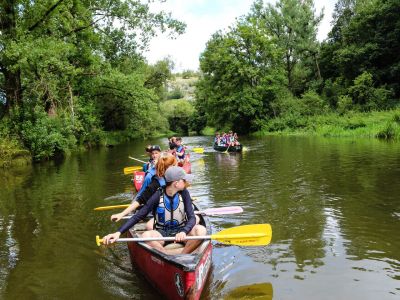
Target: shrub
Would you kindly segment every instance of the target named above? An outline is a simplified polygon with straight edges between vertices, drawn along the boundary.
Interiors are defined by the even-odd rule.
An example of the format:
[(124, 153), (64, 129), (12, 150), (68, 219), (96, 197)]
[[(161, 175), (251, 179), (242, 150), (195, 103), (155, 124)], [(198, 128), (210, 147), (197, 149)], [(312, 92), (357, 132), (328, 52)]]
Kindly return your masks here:
[(391, 139), (395, 138), (396, 134), (395, 125), (394, 127), (393, 122), (389, 121), (379, 130), (379, 131), (376, 135), (377, 138), (384, 139)]
[(314, 91), (311, 90), (302, 95), (301, 101), (303, 105), (301, 114), (304, 115), (313, 115), (322, 114), (326, 112), (327, 110), (327, 106), (324, 100)]
[(184, 97), (184, 95), (180, 88), (178, 87), (177, 87), (172, 90), (172, 91), (167, 94), (167, 99), (180, 99)]
[(337, 110), (339, 114), (343, 114), (353, 108), (352, 99), (351, 97), (347, 95), (342, 95), (344, 96), (339, 96), (337, 106)]
[(63, 154), (74, 147), (76, 143), (76, 140), (73, 134), (72, 126), (69, 121), (69, 120), (63, 117), (54, 117), (50, 118), (43, 110), (40, 106), (37, 106), (31, 114), (25, 113), (25, 119), (21, 125), (21, 137), (24, 144), (31, 152), (35, 160), (47, 159), (57, 154)]

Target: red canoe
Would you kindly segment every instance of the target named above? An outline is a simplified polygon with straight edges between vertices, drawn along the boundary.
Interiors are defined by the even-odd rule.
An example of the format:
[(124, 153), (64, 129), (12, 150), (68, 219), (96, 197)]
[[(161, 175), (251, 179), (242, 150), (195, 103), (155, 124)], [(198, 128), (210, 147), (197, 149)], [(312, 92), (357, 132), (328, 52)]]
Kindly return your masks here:
[(141, 188), (145, 178), (145, 172), (141, 171), (137, 171), (133, 173), (133, 181), (136, 191), (139, 191)]
[[(132, 264), (134, 268), (138, 269), (163, 297), (174, 300), (181, 299), (199, 299), (210, 271), (212, 259), (212, 242), (206, 239), (193, 254), (167, 255), (162, 253), (149, 247), (144, 243), (132, 242), (128, 242), (128, 247)], [(200, 223), (207, 227), (207, 234), (211, 234), (211, 230), (208, 218), (202, 216)], [(139, 226), (128, 231), (128, 237), (139, 237)]]
[(191, 171), (190, 154), (186, 154), (186, 156), (183, 162), (179, 162), (178, 165), (184, 169), (187, 174), (190, 174), (191, 172)]

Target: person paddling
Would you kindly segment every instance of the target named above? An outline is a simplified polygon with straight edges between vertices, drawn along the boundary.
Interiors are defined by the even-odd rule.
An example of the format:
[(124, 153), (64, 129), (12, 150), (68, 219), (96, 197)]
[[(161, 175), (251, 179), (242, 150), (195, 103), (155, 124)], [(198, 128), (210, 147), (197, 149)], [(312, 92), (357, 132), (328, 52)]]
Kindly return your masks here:
[(148, 145), (145, 149), (145, 151), (149, 154), (150, 158), (149, 157), (149, 162), (143, 165), (143, 171), (146, 172), (150, 170), (152, 168), (154, 168), (158, 158), (161, 152), (161, 150), (160, 146), (156, 145)]
[[(139, 208), (142, 205), (146, 204), (149, 198), (160, 188), (165, 188), (166, 183), (164, 177), (166, 170), (171, 166), (176, 166), (177, 162), (176, 158), (172, 154), (166, 153), (162, 153), (158, 159), (156, 166), (156, 171), (155, 175), (151, 178), (151, 182), (139, 196), (135, 197), (130, 206), (120, 213), (111, 215), (111, 220), (117, 222), (121, 220), (125, 216)], [(151, 229), (153, 225), (151, 223), (149, 228), (147, 225), (147, 228)]]
[[(181, 254), (189, 254), (201, 244), (202, 240), (193, 240), (185, 241), (186, 235), (195, 236), (201, 236), (206, 234), (206, 228), (201, 225), (195, 225), (196, 220), (191, 201), (191, 197), (189, 192), (186, 188), (187, 183), (192, 181), (193, 175), (185, 173), (184, 169), (174, 166), (167, 169), (165, 174), (166, 188), (158, 191), (151, 197), (143, 208), (138, 213), (134, 215), (122, 226), (116, 232), (103, 237), (103, 244), (109, 244), (114, 243), (119, 237), (146, 216), (149, 212), (153, 211), (155, 218), (153, 230), (144, 232), (142, 238), (175, 236), (175, 242), (186, 242)], [(170, 250), (164, 249), (164, 241), (152, 241), (146, 243), (150, 246), (166, 254), (176, 254), (178, 249)]]

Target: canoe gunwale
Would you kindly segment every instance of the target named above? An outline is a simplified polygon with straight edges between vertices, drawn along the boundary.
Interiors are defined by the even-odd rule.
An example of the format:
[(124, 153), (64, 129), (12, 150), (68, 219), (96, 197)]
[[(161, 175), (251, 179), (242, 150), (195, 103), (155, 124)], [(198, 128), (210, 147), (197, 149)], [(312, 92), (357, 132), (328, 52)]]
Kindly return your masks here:
[(213, 148), (214, 150), (220, 152), (224, 152), (228, 149), (228, 152), (242, 152), (243, 146), (241, 144), (236, 146), (230, 146), (229, 149), (228, 148), (228, 146), (219, 146), (215, 144), (214, 143)]

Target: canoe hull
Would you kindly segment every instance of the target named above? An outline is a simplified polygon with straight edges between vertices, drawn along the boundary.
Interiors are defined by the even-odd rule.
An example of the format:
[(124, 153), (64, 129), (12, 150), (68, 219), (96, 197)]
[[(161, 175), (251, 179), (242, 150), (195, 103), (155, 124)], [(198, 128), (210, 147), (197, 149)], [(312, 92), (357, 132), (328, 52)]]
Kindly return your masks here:
[[(205, 241), (199, 246), (200, 253), (181, 255), (166, 255), (149, 247), (143, 243), (128, 242), (128, 247), (132, 264), (134, 268), (139, 270), (154, 287), (166, 299), (170, 299), (174, 300), (183, 299), (190, 299), (198, 300), (200, 297), (210, 272), (212, 260), (212, 245), (211, 241)], [(211, 229), (208, 223), (208, 218), (204, 224), (204, 219), (203, 217), (202, 225), (206, 225), (208, 234), (210, 234)], [(129, 237), (137, 237), (137, 234), (132, 230), (127, 232)]]
[(228, 149), (228, 152), (242, 152), (242, 150), (243, 146), (241, 145), (234, 146), (230, 146), (229, 149), (228, 148), (228, 146), (219, 146), (215, 144), (213, 146), (214, 151), (215, 150), (221, 152), (226, 152), (227, 148)]

